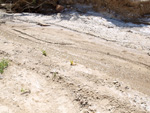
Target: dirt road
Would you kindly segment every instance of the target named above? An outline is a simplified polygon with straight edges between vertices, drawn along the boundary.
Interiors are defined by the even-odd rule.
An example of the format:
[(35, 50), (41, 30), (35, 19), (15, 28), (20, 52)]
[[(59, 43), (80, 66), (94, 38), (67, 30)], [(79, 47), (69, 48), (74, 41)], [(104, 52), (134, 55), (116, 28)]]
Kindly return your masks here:
[[(146, 29), (149, 29), (149, 25), (143, 28), (139, 25), (123, 27), (116, 25), (112, 22), (111, 25), (109, 20), (99, 17), (101, 20), (97, 21), (95, 17), (90, 16), (86, 17), (84, 15), (80, 17), (75, 21), (76, 14), (72, 16), (68, 17), (59, 14), (50, 16), (49, 19), (44, 17), (45, 21), (40, 15), (32, 17), (32, 15), (25, 14), (22, 16), (18, 14), (11, 20), (1, 23), (0, 28), (0, 59), (5, 58), (10, 60), (9, 66), (1, 77), (3, 77), (0, 81), (0, 113), (6, 112), (11, 113), (150, 113), (150, 58), (149, 54), (150, 50), (150, 39), (149, 34), (145, 33)], [(47, 56), (42, 55), (42, 50), (46, 50)], [(92, 19), (93, 19), (101, 25), (94, 24)], [(73, 66), (70, 65), (70, 60), (74, 62)], [(144, 31), (139, 32), (142, 28)]]

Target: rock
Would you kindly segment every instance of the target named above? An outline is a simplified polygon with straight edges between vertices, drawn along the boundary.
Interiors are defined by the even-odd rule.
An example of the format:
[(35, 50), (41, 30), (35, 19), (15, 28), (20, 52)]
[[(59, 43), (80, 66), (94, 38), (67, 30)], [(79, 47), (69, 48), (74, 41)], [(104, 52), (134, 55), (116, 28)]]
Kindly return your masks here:
[(59, 12), (63, 11), (64, 10), (64, 6), (60, 5), (57, 5), (56, 7), (56, 11)]
[(128, 87), (127, 85), (125, 88), (126, 90), (130, 88)]
[(119, 82), (117, 81), (113, 81), (113, 84), (117, 84)]
[(120, 87), (122, 85), (117, 81), (113, 81), (113, 83), (115, 86), (116, 87)]

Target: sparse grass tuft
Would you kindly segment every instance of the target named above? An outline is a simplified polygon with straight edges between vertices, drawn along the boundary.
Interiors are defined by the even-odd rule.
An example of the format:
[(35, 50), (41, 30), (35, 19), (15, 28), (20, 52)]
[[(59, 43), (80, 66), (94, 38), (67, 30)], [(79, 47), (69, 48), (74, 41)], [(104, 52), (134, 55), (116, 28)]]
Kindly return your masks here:
[(53, 80), (55, 80), (57, 76), (58, 72), (54, 72), (53, 75)]
[(54, 72), (54, 78), (56, 78), (56, 76), (57, 72)]
[(73, 60), (70, 60), (70, 64), (71, 66), (75, 66), (76, 65)]
[(4, 70), (4, 69), (8, 67), (8, 60), (4, 59), (2, 59), (2, 61), (0, 63), (0, 73), (3, 74)]
[(21, 90), (22, 93), (25, 92), (25, 91), (22, 87)]
[(70, 60), (70, 65), (73, 66), (74, 64), (73, 60)]
[(45, 50), (42, 50), (42, 54), (45, 56), (47, 56), (47, 54)]

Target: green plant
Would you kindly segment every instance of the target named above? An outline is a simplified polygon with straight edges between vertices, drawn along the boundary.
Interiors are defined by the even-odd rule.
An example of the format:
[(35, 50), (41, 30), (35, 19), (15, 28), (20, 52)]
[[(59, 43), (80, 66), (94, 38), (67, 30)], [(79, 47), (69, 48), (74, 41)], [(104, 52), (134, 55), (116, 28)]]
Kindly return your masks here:
[(52, 80), (55, 80), (57, 76), (58, 72), (53, 72), (53, 75)]
[(73, 60), (70, 60), (70, 65), (74, 65), (74, 64)]
[(42, 50), (42, 54), (45, 56), (47, 56), (47, 54), (45, 50)]
[(53, 74), (53, 78), (56, 78), (57, 72), (54, 72)]
[(70, 60), (70, 64), (71, 66), (75, 66), (76, 65), (73, 60)]
[(21, 87), (21, 92), (25, 92), (26, 91), (22, 88)]
[(4, 59), (2, 59), (2, 61), (0, 63), (0, 73), (3, 74), (4, 70), (4, 69), (8, 67), (8, 60)]

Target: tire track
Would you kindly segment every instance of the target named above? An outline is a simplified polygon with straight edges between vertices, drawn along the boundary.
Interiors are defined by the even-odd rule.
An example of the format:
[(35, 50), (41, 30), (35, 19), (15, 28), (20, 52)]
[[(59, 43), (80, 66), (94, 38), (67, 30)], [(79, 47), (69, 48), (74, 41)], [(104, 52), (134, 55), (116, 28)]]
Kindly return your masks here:
[[(142, 62), (136, 61), (134, 61), (130, 59), (124, 58), (124, 57), (113, 54), (110, 54), (109, 52), (109, 55), (107, 51), (107, 53), (99, 50), (100, 51), (96, 51), (88, 49), (76, 47), (72, 47), (70, 46), (70, 48), (83, 50), (88, 51), (89, 51), (96, 54), (96, 53), (100, 53), (114, 58), (117, 59), (132, 63), (132, 64), (139, 65), (146, 67), (148, 69), (150, 69), (150, 65), (146, 64)], [(13, 30), (25, 35), (35, 39), (36, 40), (46, 43), (55, 44), (64, 45), (71, 45), (73, 44), (65, 43), (55, 43), (45, 40), (44, 40), (34, 37), (33, 36), (23, 32), (19, 30), (13, 29)], [(29, 40), (33, 42), (31, 39), (25, 38), (23, 38)], [(38, 42), (33, 41), (36, 43)]]

